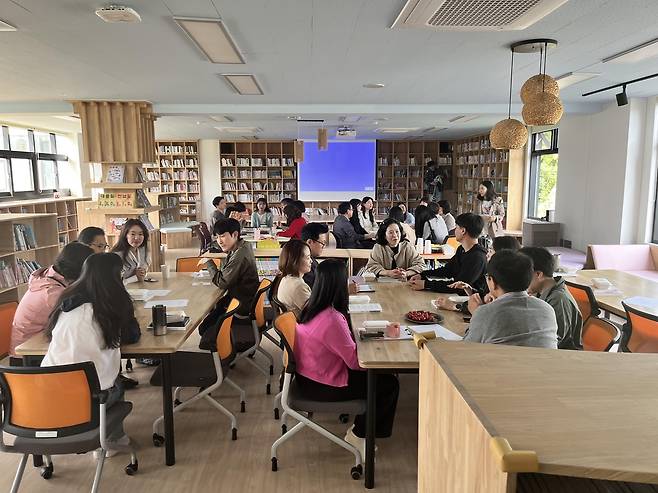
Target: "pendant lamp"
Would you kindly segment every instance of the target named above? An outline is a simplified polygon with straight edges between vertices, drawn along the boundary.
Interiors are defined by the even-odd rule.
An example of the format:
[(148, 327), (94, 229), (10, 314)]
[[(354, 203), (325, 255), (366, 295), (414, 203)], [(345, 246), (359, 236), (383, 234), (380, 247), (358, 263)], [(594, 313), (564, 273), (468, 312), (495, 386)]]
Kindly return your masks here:
[(520, 149), (526, 144), (528, 137), (528, 132), (524, 124), (518, 120), (511, 118), (511, 104), (513, 80), (514, 50), (511, 51), (511, 63), (508, 106), (508, 118), (497, 123), (492, 129), (490, 133), (490, 145), (496, 149)]
[(324, 150), (328, 149), (328, 132), (326, 128), (322, 127), (318, 129), (317, 141), (318, 139), (318, 149), (320, 150)]
[(534, 40), (515, 44), (518, 50), (523, 52), (540, 51), (540, 73), (527, 80), (522, 87), (520, 96), (524, 104), (522, 114), (525, 124), (535, 126), (554, 125), (559, 122), (563, 114), (563, 106), (559, 96), (559, 87), (556, 80), (546, 74), (547, 53), (549, 48), (557, 45), (557, 41), (545, 39), (546, 40)]

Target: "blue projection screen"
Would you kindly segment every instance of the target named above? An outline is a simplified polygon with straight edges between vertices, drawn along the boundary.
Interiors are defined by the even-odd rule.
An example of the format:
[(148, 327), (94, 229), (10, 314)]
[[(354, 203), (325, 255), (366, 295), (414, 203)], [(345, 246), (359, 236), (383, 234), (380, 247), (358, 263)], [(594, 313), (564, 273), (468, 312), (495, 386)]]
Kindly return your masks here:
[(355, 197), (361, 198), (368, 195), (374, 196), (375, 188), (376, 141), (329, 142), (328, 149), (320, 151), (315, 141), (304, 141), (304, 160), (298, 165), (299, 183), (299, 200), (316, 201), (345, 201)]

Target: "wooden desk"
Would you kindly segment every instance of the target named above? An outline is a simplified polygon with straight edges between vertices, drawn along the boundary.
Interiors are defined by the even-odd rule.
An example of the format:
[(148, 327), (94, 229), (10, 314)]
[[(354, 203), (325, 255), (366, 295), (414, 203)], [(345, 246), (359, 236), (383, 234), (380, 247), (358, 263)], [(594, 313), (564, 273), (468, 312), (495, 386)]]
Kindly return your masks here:
[[(437, 298), (440, 294), (426, 291), (414, 291), (404, 283), (396, 283), (368, 281), (369, 285), (375, 289), (375, 293), (362, 293), (370, 296), (372, 302), (380, 303), (383, 312), (351, 314), (351, 318), (357, 346), (357, 354), (360, 366), (367, 369), (367, 420), (365, 470), (365, 488), (374, 488), (375, 467), (374, 458), (376, 408), (375, 404), (376, 384), (376, 372), (404, 371), (416, 372), (419, 367), (419, 351), (411, 340), (390, 341), (372, 340), (360, 341), (357, 332), (365, 320), (386, 320), (404, 325), (414, 325), (404, 320), (404, 315), (410, 310), (420, 310), (437, 311), (431, 304), (431, 300)], [(462, 336), (467, 326), (461, 314), (456, 312), (441, 311), (444, 321), (441, 325)]]
[(658, 298), (658, 282), (647, 279), (621, 271), (613, 270), (582, 270), (578, 272), (576, 277), (567, 277), (566, 280), (584, 284), (591, 286), (591, 278), (606, 278), (623, 294), (619, 295), (602, 295), (595, 292), (595, 297), (601, 308), (604, 310), (624, 318), (627, 317), (620, 301), (630, 297), (639, 296)]
[[(147, 326), (151, 323), (151, 309), (144, 308), (144, 302), (134, 302), (135, 314), (141, 328), (142, 334), (138, 343), (121, 345), (122, 357), (141, 357), (156, 358), (161, 360), (163, 376), (163, 407), (165, 438), (165, 456), (167, 465), (175, 465), (175, 451), (171, 372), (171, 357), (195, 330), (208, 313), (212, 310), (224, 293), (214, 285), (205, 285), (191, 286), (195, 280), (190, 273), (171, 273), (168, 280), (162, 281), (160, 272), (151, 275), (160, 281), (156, 283), (135, 283), (128, 285), (128, 289), (167, 289), (172, 291), (166, 296), (161, 298), (153, 298), (153, 302), (159, 299), (194, 299), (183, 310), (191, 318), (186, 330), (170, 331), (165, 336), (155, 336), (152, 330), (147, 330)], [(49, 344), (43, 333), (34, 336), (16, 348), (16, 353), (21, 356), (45, 355)]]
[(507, 493), (516, 491), (516, 473), (531, 472), (526, 466), (510, 467), (507, 473), (501, 470), (501, 462), (491, 450), (493, 437), (505, 437), (513, 451), (531, 451), (530, 458), (536, 457), (539, 473), (619, 481), (658, 483), (658, 429), (655, 425), (658, 389), (658, 361), (654, 355), (559, 350), (432, 340), (420, 351), (418, 492)]
[[(352, 258), (350, 252), (353, 250), (345, 249), (334, 249), (324, 248), (320, 258), (339, 258), (346, 259), (348, 264), (348, 273), (352, 273)], [(281, 249), (259, 249), (257, 248), (253, 250), (255, 258), (264, 257), (279, 257), (281, 253)], [(227, 254), (223, 252), (221, 253), (204, 253), (201, 257), (212, 258), (226, 258)]]

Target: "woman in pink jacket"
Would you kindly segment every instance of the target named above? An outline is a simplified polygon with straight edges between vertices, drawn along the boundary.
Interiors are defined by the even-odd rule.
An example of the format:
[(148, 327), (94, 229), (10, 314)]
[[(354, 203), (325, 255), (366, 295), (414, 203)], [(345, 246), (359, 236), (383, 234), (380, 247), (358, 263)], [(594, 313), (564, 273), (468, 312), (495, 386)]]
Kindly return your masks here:
[[(28, 283), (28, 290), (22, 298), (15, 314), (12, 326), (10, 345), (10, 357), (16, 358), (15, 348), (36, 334), (44, 330), (47, 324), (50, 313), (57, 304), (60, 295), (65, 288), (79, 277), (84, 261), (95, 252), (88, 246), (77, 242), (73, 242), (66, 245), (59, 254), (52, 266), (39, 269), (31, 274)], [(14, 365), (21, 362), (13, 360)]]
[[(358, 362), (355, 342), (349, 322), (348, 305), (349, 301), (346, 265), (343, 261), (327, 259), (318, 265), (316, 273), (316, 278), (309, 301), (300, 314), (295, 343), (296, 378), (303, 394), (309, 399), (321, 401), (340, 401), (366, 398), (367, 388), (366, 372), (361, 369)], [(399, 390), (398, 380), (393, 374), (377, 374), (376, 395), (376, 437), (381, 438), (389, 437), (392, 431)], [(365, 458), (365, 442), (366, 422), (365, 415), (355, 416), (354, 424), (347, 432), (345, 440), (355, 446)]]

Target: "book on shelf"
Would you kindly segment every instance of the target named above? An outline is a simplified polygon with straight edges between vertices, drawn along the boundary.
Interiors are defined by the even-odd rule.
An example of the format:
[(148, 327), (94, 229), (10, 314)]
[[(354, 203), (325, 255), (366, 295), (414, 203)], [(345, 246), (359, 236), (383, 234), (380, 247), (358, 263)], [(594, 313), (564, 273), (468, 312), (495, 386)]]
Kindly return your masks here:
[(149, 231), (153, 231), (155, 228), (149, 219), (147, 214), (143, 214), (139, 216), (139, 218)]
[(37, 246), (33, 231), (32, 226), (25, 224), (14, 224), (13, 227), (16, 250), (26, 250), (33, 249)]
[(18, 284), (27, 283), (31, 274), (35, 271), (41, 268), (41, 265), (35, 261), (18, 258), (16, 262), (16, 277)]
[(106, 182), (111, 183), (123, 183), (124, 181), (125, 170), (125, 166), (121, 164), (110, 164), (107, 168), (105, 179)]
[(142, 208), (151, 207), (151, 205), (150, 201), (142, 189), (137, 189), (136, 192), (136, 199), (137, 207)]
[(17, 282), (14, 271), (10, 263), (0, 259), (0, 289), (6, 289), (14, 287), (17, 285)]
[(143, 183), (148, 180), (145, 179), (145, 171), (143, 167), (137, 167), (136, 170), (136, 178), (139, 183)]

